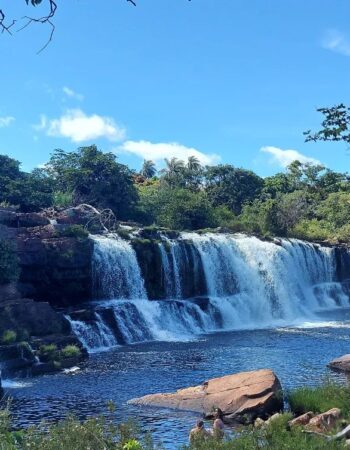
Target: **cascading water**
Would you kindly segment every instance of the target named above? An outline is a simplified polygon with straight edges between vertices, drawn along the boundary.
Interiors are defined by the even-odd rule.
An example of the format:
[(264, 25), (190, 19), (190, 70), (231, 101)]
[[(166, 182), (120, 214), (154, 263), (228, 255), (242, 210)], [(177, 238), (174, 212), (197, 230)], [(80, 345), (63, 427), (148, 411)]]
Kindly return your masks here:
[[(163, 236), (158, 248), (162, 265), (159, 283), (163, 283), (166, 300), (160, 301), (148, 300), (136, 255), (130, 243), (114, 236), (93, 238), (95, 242), (93, 265), (95, 297), (104, 301), (94, 302), (89, 318), (70, 317), (73, 329), (90, 352), (113, 346), (151, 340), (177, 340), (190, 339), (199, 334), (213, 331), (286, 325), (315, 319), (318, 310), (349, 306), (349, 299), (336, 279), (336, 269), (334, 249), (295, 240), (282, 240), (278, 242), (266, 242), (253, 237), (241, 235), (183, 233), (178, 239), (171, 240)], [(202, 277), (205, 283), (199, 283)]]

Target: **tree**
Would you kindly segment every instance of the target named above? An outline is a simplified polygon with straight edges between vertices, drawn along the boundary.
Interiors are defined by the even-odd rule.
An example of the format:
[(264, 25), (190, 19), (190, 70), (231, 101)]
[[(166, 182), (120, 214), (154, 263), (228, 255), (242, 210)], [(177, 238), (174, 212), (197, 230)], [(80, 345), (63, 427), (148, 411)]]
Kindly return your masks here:
[(160, 172), (162, 176), (163, 181), (170, 186), (175, 187), (184, 187), (185, 182), (184, 178), (185, 170), (185, 162), (175, 157), (170, 158), (172, 159), (165, 158), (165, 162), (166, 166)]
[(198, 158), (194, 156), (189, 156), (188, 159), (187, 166), (188, 170), (195, 172), (199, 171), (202, 167)]
[(244, 203), (252, 201), (260, 195), (264, 184), (263, 179), (251, 171), (234, 167), (230, 165), (219, 165), (217, 166), (207, 167), (205, 174), (206, 180), (206, 184), (205, 189), (209, 199), (214, 206), (226, 205), (236, 214), (240, 213)]
[(145, 159), (142, 166), (140, 173), (144, 178), (149, 179), (153, 177), (154, 177), (157, 172), (157, 170), (154, 162), (150, 160), (147, 160)]
[(137, 197), (137, 192), (132, 180), (133, 172), (126, 166), (117, 162), (116, 157), (113, 153), (105, 153), (97, 149), (95, 145), (80, 148), (75, 152), (66, 152), (59, 149), (54, 152), (46, 168), (47, 173), (55, 180), (56, 189), (61, 192), (68, 192), (73, 194), (73, 204), (86, 203), (101, 209), (109, 208), (113, 210), (118, 219), (128, 219), (132, 213)]
[(311, 130), (304, 132), (306, 142), (313, 141), (315, 142), (320, 141), (342, 141), (350, 143), (350, 132), (349, 128), (350, 124), (350, 108), (341, 103), (335, 106), (327, 108), (318, 108), (317, 111), (324, 115), (324, 119), (321, 124), (322, 128), (316, 132), (311, 132)]
[(17, 206), (24, 212), (37, 211), (52, 204), (53, 198), (53, 185), (52, 180), (47, 177), (41, 169), (35, 169), (30, 173), (20, 171), (20, 163), (16, 160), (4, 155), (0, 155), (0, 202), (7, 203), (11, 205)]

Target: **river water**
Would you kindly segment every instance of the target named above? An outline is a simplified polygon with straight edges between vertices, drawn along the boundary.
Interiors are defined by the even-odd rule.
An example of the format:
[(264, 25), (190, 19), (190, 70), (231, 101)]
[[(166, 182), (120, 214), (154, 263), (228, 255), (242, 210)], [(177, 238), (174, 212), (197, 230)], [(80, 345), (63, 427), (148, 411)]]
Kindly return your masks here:
[[(304, 323), (294, 327), (239, 331), (220, 332), (197, 336), (195, 340), (184, 342), (148, 342), (112, 348), (105, 352), (92, 354), (89, 360), (81, 366), (81, 371), (74, 375), (58, 374), (5, 382), (6, 391), (13, 399), (11, 407), (15, 426), (20, 427), (37, 423), (44, 419), (50, 421), (62, 418), (71, 413), (82, 419), (99, 414), (108, 414), (111, 419), (119, 422), (131, 417), (139, 422), (144, 430), (152, 433), (156, 442), (160, 442), (168, 449), (175, 449), (187, 442), (188, 432), (197, 418), (197, 414), (161, 409), (128, 405), (127, 401), (132, 398), (155, 392), (170, 392), (182, 387), (198, 384), (209, 378), (247, 370), (272, 368), (280, 379), (285, 392), (296, 386), (318, 384), (327, 376), (343, 381), (343, 375), (333, 373), (326, 368), (327, 363), (333, 358), (349, 352), (350, 340), (350, 308), (332, 310), (323, 311), (315, 321)], [(112, 417), (107, 411), (108, 400), (113, 400), (117, 408)]]

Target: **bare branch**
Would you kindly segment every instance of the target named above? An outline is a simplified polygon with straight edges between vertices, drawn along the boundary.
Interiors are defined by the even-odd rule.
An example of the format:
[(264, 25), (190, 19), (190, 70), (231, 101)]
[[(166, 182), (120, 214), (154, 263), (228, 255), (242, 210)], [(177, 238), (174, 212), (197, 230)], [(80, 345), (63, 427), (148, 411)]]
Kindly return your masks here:
[(14, 19), (11, 24), (7, 25), (5, 23), (5, 15), (1, 9), (0, 11), (0, 25), (1, 33), (8, 32), (6, 33), (12, 34), (11, 30), (10, 30), (11, 28), (16, 22)]

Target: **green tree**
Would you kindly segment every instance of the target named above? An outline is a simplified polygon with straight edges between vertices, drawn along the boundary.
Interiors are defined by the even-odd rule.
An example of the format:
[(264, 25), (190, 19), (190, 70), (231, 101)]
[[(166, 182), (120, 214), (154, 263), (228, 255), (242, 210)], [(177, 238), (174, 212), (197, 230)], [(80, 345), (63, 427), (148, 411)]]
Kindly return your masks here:
[(313, 132), (310, 130), (304, 132), (306, 142), (329, 141), (343, 141), (350, 144), (350, 132), (349, 128), (350, 124), (350, 108), (341, 103), (332, 107), (326, 107), (318, 108), (317, 111), (321, 113), (324, 118), (321, 124), (321, 128), (318, 132)]
[(263, 179), (258, 176), (254, 172), (234, 167), (230, 165), (220, 165), (216, 166), (207, 167), (205, 174), (205, 188), (209, 199), (214, 206), (227, 205), (234, 213), (239, 214), (244, 203), (252, 201), (260, 195), (264, 184)]
[(147, 160), (145, 159), (142, 166), (140, 173), (144, 178), (149, 179), (155, 176), (157, 172), (157, 170), (155, 164), (152, 160)]
[(137, 192), (132, 180), (133, 172), (126, 166), (117, 162), (116, 157), (113, 153), (105, 153), (97, 149), (95, 145), (87, 147), (82, 147), (74, 152), (66, 152), (62, 150), (56, 150), (53, 154), (47, 166), (47, 172), (55, 181), (57, 191), (63, 192), (72, 193), (73, 200), (73, 204), (86, 203), (101, 209), (108, 208), (112, 209), (118, 219), (126, 220), (132, 216), (135, 203), (137, 199)]

